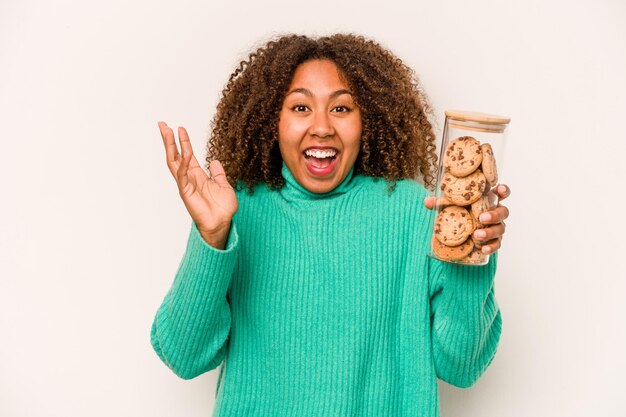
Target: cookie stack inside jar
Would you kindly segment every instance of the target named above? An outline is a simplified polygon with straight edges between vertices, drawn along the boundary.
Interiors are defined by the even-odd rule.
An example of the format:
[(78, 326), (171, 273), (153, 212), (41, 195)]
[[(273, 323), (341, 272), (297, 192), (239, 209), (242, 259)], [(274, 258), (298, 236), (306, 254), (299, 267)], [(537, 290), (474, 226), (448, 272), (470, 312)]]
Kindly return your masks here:
[(497, 205), (497, 195), (494, 188), (498, 185), (498, 169), (501, 169), (505, 143), (505, 131), (511, 119), (505, 117), (482, 113), (462, 111), (445, 111), (446, 118), (439, 161), (439, 173), (435, 191), (436, 205), (431, 218), (432, 234), (430, 256), (443, 261), (472, 265), (486, 265), (489, 260), (489, 254), (483, 252), (482, 247), (484, 243), (474, 237), (475, 230), (485, 227), (479, 220), (480, 214), (491, 209)]

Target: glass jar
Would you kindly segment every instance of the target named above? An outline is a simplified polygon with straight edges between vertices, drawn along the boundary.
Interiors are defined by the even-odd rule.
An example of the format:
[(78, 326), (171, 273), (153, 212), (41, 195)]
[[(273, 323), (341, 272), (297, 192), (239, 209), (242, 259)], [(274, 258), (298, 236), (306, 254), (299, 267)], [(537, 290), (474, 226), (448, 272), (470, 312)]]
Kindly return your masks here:
[(504, 153), (506, 128), (511, 119), (506, 117), (474, 112), (460, 111), (445, 111), (446, 116), (440, 153), (437, 181), (434, 195), (436, 199), (435, 208), (431, 211), (430, 224), (432, 232), (429, 256), (447, 262), (471, 265), (486, 265), (489, 260), (489, 255), (482, 252), (482, 243), (473, 236), (475, 230), (485, 227), (479, 220), (480, 214), (493, 208), (499, 203), (495, 189), (499, 182), (498, 170), (502, 168), (502, 157)]

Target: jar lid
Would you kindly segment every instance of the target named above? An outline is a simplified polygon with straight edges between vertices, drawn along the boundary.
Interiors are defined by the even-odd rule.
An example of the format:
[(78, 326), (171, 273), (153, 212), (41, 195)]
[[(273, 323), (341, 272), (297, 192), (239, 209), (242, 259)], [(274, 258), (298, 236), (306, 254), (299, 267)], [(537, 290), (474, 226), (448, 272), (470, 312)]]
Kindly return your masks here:
[(450, 126), (457, 128), (482, 132), (501, 133), (505, 130), (511, 118), (490, 114), (475, 112), (453, 110), (445, 111), (446, 118), (452, 120)]
[(445, 112), (446, 117), (457, 120), (462, 121), (466, 121), (477, 122), (485, 124), (507, 124), (510, 122), (510, 118), (502, 116), (476, 112), (463, 111), (455, 110), (449, 110)]

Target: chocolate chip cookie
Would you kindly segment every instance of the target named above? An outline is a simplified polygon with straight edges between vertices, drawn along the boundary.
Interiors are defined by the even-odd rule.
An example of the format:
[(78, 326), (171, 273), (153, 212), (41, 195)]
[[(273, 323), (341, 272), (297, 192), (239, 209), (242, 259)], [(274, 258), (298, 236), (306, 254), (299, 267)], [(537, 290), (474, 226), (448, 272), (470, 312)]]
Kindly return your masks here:
[(460, 263), (464, 263), (468, 264), (477, 265), (485, 264), (488, 258), (487, 254), (483, 253), (481, 249), (475, 245), (470, 254), (463, 258), (457, 261)]
[(451, 173), (446, 173), (442, 180), (441, 189), (448, 200), (454, 204), (461, 206), (469, 205), (475, 202), (482, 196), (486, 186), (486, 180), (481, 170), (477, 169), (474, 172), (467, 176), (463, 177), (457, 177)]
[(494, 187), (498, 181), (498, 177), (496, 163), (492, 148), (489, 143), (485, 143), (480, 146), (482, 157), (482, 161), (481, 165), (482, 171), (490, 187)]
[(435, 238), (433, 238), (432, 242), (432, 246), (433, 252), (437, 258), (444, 260), (451, 261), (456, 261), (464, 258), (470, 254), (474, 246), (472, 240), (468, 239), (460, 245), (456, 246), (449, 246), (445, 245)]
[(482, 161), (483, 155), (479, 141), (470, 136), (462, 136), (450, 142), (445, 152), (444, 165), (444, 170), (457, 177), (463, 177), (468, 175), (478, 169)]
[(457, 246), (462, 244), (473, 232), (475, 228), (475, 223), (470, 213), (465, 208), (456, 206), (449, 206), (442, 210), (438, 215), (435, 221), (434, 233), (438, 241), (447, 246)]

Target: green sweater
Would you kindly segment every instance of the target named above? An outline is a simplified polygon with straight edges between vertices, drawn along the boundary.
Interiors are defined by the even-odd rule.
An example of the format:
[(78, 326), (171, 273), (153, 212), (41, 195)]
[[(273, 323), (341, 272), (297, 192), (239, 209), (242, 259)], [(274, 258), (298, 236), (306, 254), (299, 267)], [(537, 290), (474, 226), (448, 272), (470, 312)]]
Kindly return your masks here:
[(488, 265), (478, 267), (449, 264), (428, 257), (428, 211), (422, 204), (427, 191), (414, 180), (401, 180), (391, 195), (385, 181), (350, 173), (338, 187), (327, 194), (314, 194), (302, 188), (283, 164), (286, 185), (276, 192), (263, 185), (257, 186), (253, 195), (237, 190), (239, 209), (234, 217), (225, 251), (216, 249), (205, 243), (193, 222), (185, 253), (172, 285), (156, 315), (151, 334), (152, 345), (163, 362), (182, 378), (192, 378), (220, 366), (214, 417), (349, 417), (396, 417), (439, 416), (436, 377), (460, 387), (470, 387), (486, 369), (494, 357), (501, 332), (501, 316), (494, 296), (495, 254)]

